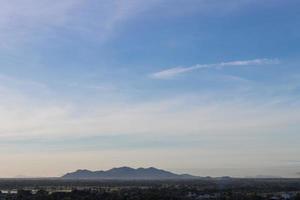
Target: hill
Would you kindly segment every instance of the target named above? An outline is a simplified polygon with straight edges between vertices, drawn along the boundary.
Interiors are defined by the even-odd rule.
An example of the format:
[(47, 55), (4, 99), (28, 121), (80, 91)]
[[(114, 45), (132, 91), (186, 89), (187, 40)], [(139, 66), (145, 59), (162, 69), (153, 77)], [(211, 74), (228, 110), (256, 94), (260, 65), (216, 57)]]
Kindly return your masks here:
[(177, 174), (167, 171), (161, 169), (153, 168), (155, 167), (145, 168), (138, 168), (136, 169), (128, 167), (121, 167), (119, 168), (113, 168), (109, 170), (105, 171), (98, 171), (82, 170), (78, 170), (74, 172), (68, 173), (61, 177), (61, 178), (66, 179), (146, 179), (144, 180), (151, 179), (191, 179), (200, 178), (198, 177), (186, 174)]

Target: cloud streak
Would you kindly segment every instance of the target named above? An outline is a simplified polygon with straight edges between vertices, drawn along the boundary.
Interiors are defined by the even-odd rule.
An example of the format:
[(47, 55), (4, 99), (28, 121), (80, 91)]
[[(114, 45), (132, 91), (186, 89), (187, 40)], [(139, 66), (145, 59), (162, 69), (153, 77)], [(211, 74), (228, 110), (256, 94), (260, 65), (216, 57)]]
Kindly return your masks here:
[[(265, 130), (275, 130), (281, 127), (285, 128), (290, 126), (299, 122), (299, 110), (297, 106), (289, 108), (282, 106), (280, 102), (275, 104), (271, 101), (267, 101), (267, 105), (260, 103), (256, 100), (242, 94), (243, 93), (226, 92), (226, 95), (211, 95), (192, 97), (188, 96), (182, 97), (173, 97), (169, 99), (140, 102), (121, 102), (114, 104), (109, 103), (79, 104), (61, 99), (56, 96), (46, 96), (39, 98), (24, 94), (6, 87), (6, 88), (0, 91), (0, 109), (1, 113), (0, 120), (0, 137), (4, 138), (29, 137), (39, 137), (48, 138), (66, 136), (86, 136), (124, 134), (137, 134), (146, 135), (148, 134), (159, 135), (170, 133), (177, 135), (187, 134), (224, 133), (238, 133), (242, 132), (249, 133), (250, 130), (255, 133)], [(214, 99), (224, 99), (221, 103)], [(44, 90), (39, 87), (35, 90)], [(228, 113), (232, 113), (229, 118)], [(272, 98), (273, 101), (278, 100)]]
[(53, 0), (46, 0), (42, 2), (37, 0), (27, 0), (21, 1), (19, 0), (5, 1), (0, 0), (1, 5), (0, 12), (0, 49), (8, 50), (18, 48), (36, 42), (46, 42), (50, 39), (62, 37), (66, 34), (84, 38), (90, 38), (96, 41), (103, 42), (109, 39), (123, 24), (146, 11), (156, 4), (159, 0), (150, 1), (146, 3), (135, 0), (126, 0), (122, 1), (112, 0), (104, 0), (100, 2), (89, 2), (81, 0), (76, 1), (68, 0), (63, 1)]
[(177, 67), (171, 68), (150, 74), (150, 77), (154, 79), (170, 79), (182, 74), (201, 69), (208, 68), (214, 68), (233, 67), (257, 65), (263, 65), (278, 64), (280, 60), (276, 59), (269, 59), (263, 58), (263, 59), (243, 60), (234, 61), (228, 62), (224, 62), (212, 64), (198, 64), (188, 67)]

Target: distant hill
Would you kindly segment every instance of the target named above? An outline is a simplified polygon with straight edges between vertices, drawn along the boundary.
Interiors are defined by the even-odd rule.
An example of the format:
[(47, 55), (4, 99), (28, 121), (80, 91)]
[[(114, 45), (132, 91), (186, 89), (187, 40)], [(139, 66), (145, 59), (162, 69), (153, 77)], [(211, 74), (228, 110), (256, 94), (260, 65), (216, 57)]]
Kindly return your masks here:
[(167, 171), (159, 169), (153, 167), (147, 168), (138, 168), (136, 169), (128, 167), (121, 167), (119, 168), (113, 168), (109, 170), (105, 171), (98, 171), (82, 170), (78, 170), (74, 172), (68, 173), (61, 177), (61, 178), (68, 179), (190, 179), (201, 178), (199, 177), (186, 174), (177, 174)]
[(261, 179), (274, 179), (283, 178), (279, 176), (269, 175), (257, 175), (255, 176), (248, 176), (244, 178), (248, 178)]

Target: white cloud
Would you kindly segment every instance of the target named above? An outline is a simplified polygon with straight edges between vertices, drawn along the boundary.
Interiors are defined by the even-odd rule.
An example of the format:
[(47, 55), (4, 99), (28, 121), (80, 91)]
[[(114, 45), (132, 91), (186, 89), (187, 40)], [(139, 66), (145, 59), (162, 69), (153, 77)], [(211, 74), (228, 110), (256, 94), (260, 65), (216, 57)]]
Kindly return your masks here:
[(244, 66), (259, 65), (263, 65), (278, 64), (280, 60), (276, 59), (254, 59), (252, 60), (243, 60), (227, 62), (224, 62), (212, 64), (199, 64), (188, 67), (176, 67), (164, 70), (151, 74), (150, 77), (154, 79), (169, 79), (177, 76), (178, 75), (192, 71), (205, 68), (218, 68), (234, 66)]

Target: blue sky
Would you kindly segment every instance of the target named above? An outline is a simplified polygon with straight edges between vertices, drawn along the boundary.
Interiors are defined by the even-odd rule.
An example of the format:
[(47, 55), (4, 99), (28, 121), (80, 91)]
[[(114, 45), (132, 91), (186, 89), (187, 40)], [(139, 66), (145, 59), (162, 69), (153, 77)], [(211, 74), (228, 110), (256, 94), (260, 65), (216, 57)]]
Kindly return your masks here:
[(300, 3), (295, 0), (269, 0), (265, 1), (251, 0), (149, 0), (145, 1), (129, 0), (74, 1), (42, 0), (14, 0), (7, 2), (1, 0), (0, 28), (0, 162), (6, 162), (8, 166), (0, 166), (0, 177), (9, 177), (18, 175), (39, 176), (56, 176), (78, 168), (101, 169), (125, 165), (135, 167), (154, 166), (180, 172), (216, 176), (226, 175), (237, 176), (253, 176), (261, 174), (294, 177), (299, 176), (300, 109), (299, 105), (300, 79), (299, 59), (300, 45)]

